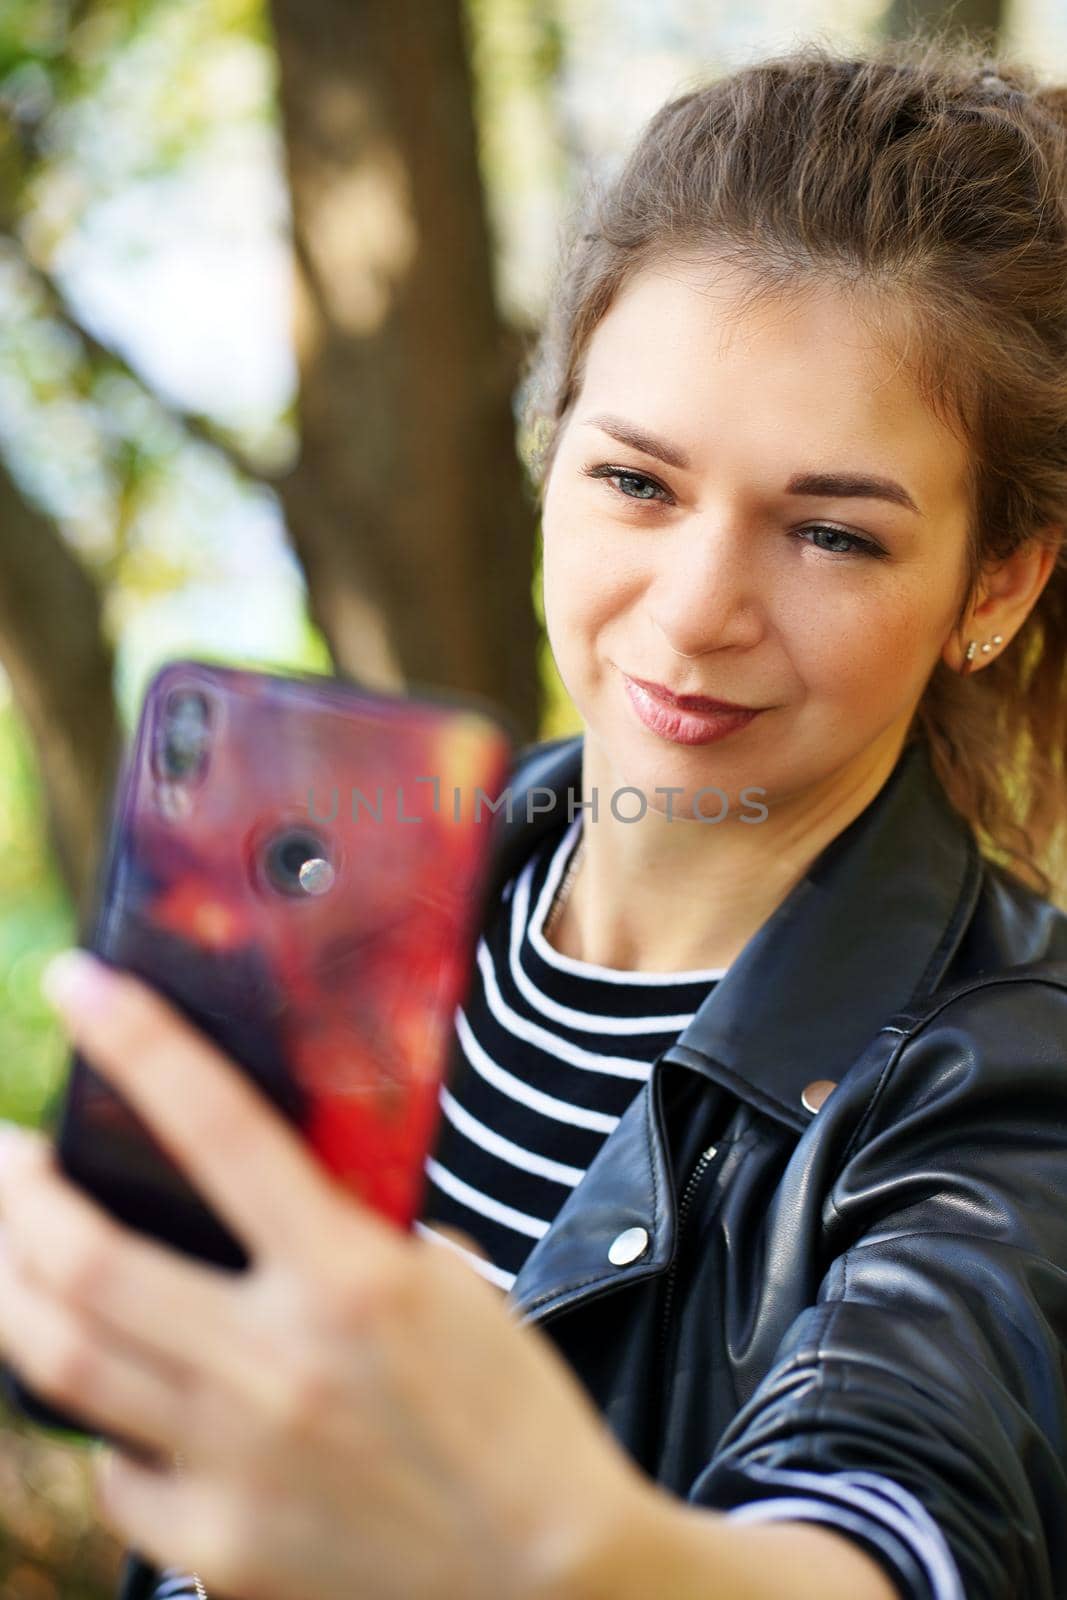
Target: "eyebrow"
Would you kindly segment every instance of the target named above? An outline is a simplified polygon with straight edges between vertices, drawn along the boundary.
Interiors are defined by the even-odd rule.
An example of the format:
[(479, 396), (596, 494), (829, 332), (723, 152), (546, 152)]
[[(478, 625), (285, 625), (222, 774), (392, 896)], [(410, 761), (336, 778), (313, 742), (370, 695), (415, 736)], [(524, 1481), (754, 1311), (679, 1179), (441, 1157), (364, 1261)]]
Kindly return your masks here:
[[(784, 488), (787, 494), (825, 498), (863, 498), (884, 500), (921, 515), (919, 507), (903, 485), (890, 478), (874, 474), (835, 471), (831, 472), (803, 472), (792, 475)], [(617, 416), (604, 414), (584, 419), (585, 425), (596, 427), (618, 441), (681, 471), (691, 470), (690, 458), (678, 448)]]

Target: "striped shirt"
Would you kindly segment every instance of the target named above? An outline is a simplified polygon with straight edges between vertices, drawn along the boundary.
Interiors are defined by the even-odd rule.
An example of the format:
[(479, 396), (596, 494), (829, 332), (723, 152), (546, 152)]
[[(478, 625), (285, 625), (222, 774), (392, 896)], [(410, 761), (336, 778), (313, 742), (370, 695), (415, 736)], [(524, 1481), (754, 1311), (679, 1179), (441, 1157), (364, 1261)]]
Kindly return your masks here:
[(491, 1266), (470, 1255), (471, 1263), (506, 1290), (510, 1289), (523, 1262), (648, 1077), (653, 1062), (689, 1022), (725, 968), (667, 974), (625, 972), (574, 960), (555, 951), (544, 938), (543, 926), (582, 833), (580, 814), (560, 837), (554, 833), (507, 886), (479, 941), (470, 993), (456, 1017), (461, 1066), (441, 1093), (441, 1119), (436, 1147), (427, 1164), (421, 1233), (437, 1222), (463, 1229), (487, 1252)]
[[(581, 813), (564, 830), (551, 833), (504, 888), (479, 938), (469, 994), (455, 1016), (459, 1068), (441, 1091), (439, 1135), (425, 1166), (426, 1186), (418, 1233), (432, 1238), (435, 1223), (459, 1227), (485, 1251), (490, 1260), (460, 1251), (482, 1275), (509, 1291), (524, 1261), (647, 1079), (654, 1061), (687, 1025), (726, 968), (661, 974), (622, 971), (575, 960), (552, 949), (543, 935), (544, 922), (581, 836)], [(810, 1473), (768, 1470), (776, 1494), (726, 1511), (736, 1521), (810, 1520), (856, 1536), (872, 1553), (890, 1540), (904, 1546), (926, 1579), (906, 1600), (965, 1600), (959, 1573), (943, 1534), (920, 1501), (894, 1481), (868, 1472)], [(168, 1567), (150, 1600), (198, 1600), (192, 1578)]]

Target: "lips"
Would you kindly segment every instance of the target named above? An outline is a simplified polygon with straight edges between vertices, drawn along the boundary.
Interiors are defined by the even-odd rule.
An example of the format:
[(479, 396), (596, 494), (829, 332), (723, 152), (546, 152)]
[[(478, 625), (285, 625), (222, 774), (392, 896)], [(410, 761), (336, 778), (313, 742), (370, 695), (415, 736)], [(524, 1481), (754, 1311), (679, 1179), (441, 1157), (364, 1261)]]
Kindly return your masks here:
[[(707, 745), (741, 732), (762, 713), (759, 709), (733, 707), (724, 709), (721, 702), (710, 702), (707, 697), (685, 697), (686, 704), (676, 695), (669, 701), (624, 673), (625, 693), (638, 720), (650, 733), (673, 744), (684, 746)], [(693, 701), (699, 702), (694, 709)]]
[(662, 702), (677, 709), (695, 712), (746, 712), (760, 709), (737, 703), (696, 695), (683, 695), (674, 693), (661, 684), (638, 678), (631, 674), (625, 674), (631, 681)]

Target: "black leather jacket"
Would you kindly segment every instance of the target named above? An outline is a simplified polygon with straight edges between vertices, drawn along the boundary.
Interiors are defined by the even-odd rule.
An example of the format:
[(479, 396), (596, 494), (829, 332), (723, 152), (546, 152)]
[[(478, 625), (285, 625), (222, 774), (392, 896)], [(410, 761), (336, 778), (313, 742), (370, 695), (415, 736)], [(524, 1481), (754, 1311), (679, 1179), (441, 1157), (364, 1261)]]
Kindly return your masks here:
[[(927, 1508), (950, 1546), (969, 1600), (1067, 1600), (1067, 916), (987, 861), (938, 784), (924, 744), (909, 743), (876, 799), (827, 847), (739, 955), (643, 1088), (524, 1265), (510, 1294), (525, 1316), (556, 1342), (629, 1452), (659, 1483), (695, 1504), (723, 1509), (827, 1482), (825, 1474), (872, 1472), (904, 1486)], [(499, 813), (492, 888), (500, 887), (581, 795), (582, 740), (556, 740), (526, 752), (512, 777), (513, 820)], [(910, 1595), (926, 1592), (923, 1572), (896, 1541), (882, 1548), (860, 1535)], [(625, 1265), (612, 1265), (611, 1244), (629, 1229), (645, 1230), (648, 1248)], [(140, 1600), (144, 1577), (131, 1562), (123, 1597)]]

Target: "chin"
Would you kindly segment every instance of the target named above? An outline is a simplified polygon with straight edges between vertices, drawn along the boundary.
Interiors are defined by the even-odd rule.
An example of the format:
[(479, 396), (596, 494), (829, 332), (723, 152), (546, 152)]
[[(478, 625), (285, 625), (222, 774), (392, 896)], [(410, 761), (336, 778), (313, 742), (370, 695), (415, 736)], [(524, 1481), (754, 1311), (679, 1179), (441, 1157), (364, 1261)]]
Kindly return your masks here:
[[(643, 736), (641, 729), (616, 732), (614, 737), (601, 735), (595, 728), (589, 728), (586, 744), (594, 747), (594, 766), (587, 765), (588, 780), (598, 787), (599, 814), (610, 813), (611, 795), (622, 788), (634, 788), (646, 798), (648, 813), (655, 811), (679, 820), (694, 815), (693, 798), (703, 789), (718, 788), (727, 796), (732, 812), (742, 808), (741, 789), (760, 784), (760, 774), (750, 759), (740, 760), (719, 752), (715, 745), (689, 746), (656, 739), (654, 735)], [(636, 795), (624, 794), (618, 800), (619, 815), (637, 817), (643, 813)], [(714, 794), (706, 794), (700, 805), (710, 818), (718, 814), (723, 802)], [(655, 791), (680, 790), (674, 795)]]

